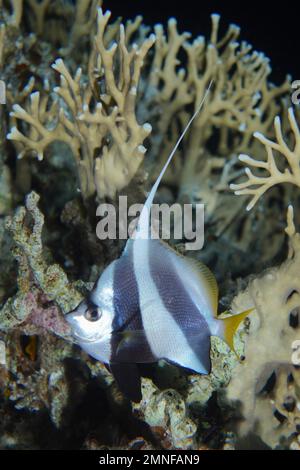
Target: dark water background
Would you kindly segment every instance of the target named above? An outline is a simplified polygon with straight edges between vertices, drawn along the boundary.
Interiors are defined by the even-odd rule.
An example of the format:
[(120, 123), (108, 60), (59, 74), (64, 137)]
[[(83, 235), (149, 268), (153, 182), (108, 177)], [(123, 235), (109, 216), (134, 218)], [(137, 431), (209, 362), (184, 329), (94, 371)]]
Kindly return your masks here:
[(105, 0), (104, 9), (111, 9), (113, 17), (120, 16), (127, 19), (134, 17), (139, 14), (143, 15), (145, 24), (151, 25), (159, 22), (165, 24), (170, 17), (177, 17), (180, 31), (190, 31), (196, 36), (200, 34), (207, 36), (210, 31), (209, 15), (213, 13), (221, 13), (221, 33), (230, 23), (234, 23), (241, 27), (241, 39), (251, 43), (255, 50), (264, 52), (271, 60), (273, 71), (272, 78), (275, 83), (283, 80), (288, 72), (295, 79), (300, 79), (300, 5), (297, 1), (273, 2), (269, 0), (253, 1), (205, 0), (189, 0), (179, 1), (163, 0), (159, 1), (151, 0), (133, 0), (129, 1), (119, 0)]

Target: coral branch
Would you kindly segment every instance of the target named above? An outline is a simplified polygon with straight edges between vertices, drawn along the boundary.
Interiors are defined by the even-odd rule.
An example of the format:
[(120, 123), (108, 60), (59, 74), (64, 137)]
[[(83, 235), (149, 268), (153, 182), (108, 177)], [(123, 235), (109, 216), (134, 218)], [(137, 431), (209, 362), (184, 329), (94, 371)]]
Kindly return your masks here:
[(23, 11), (23, 0), (11, 0), (12, 12), (12, 14), (10, 20), (11, 24), (15, 26), (19, 26), (22, 17)]
[[(295, 139), (295, 144), (293, 149), (290, 148), (283, 136), (280, 118), (276, 117), (274, 123), (275, 133), (277, 142), (272, 141), (259, 132), (254, 133), (254, 137), (265, 146), (267, 157), (266, 161), (255, 160), (247, 155), (240, 155), (239, 160), (249, 166), (245, 170), (248, 180), (238, 184), (231, 184), (230, 188), (234, 191), (236, 195), (250, 195), (252, 198), (246, 209), (251, 210), (260, 198), (267, 190), (276, 185), (284, 183), (290, 183), (300, 187), (300, 132), (295, 118), (293, 108), (288, 109), (288, 118), (291, 129)], [(282, 172), (278, 167), (274, 155), (275, 150), (285, 158), (285, 167)], [(249, 167), (256, 168), (263, 170), (269, 174), (265, 176), (260, 176), (253, 174)]]
[(46, 13), (47, 13), (47, 9), (50, 3), (50, 0), (28, 0), (28, 2), (34, 14), (35, 18), (35, 30), (38, 35), (42, 33), (44, 25), (44, 21)]

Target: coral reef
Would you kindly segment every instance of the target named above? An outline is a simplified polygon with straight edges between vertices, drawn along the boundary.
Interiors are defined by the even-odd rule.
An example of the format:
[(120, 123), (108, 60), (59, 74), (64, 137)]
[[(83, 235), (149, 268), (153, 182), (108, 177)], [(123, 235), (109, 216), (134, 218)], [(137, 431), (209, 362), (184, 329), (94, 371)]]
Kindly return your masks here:
[[(278, 267), (271, 268), (260, 275), (251, 279), (246, 288), (235, 297), (232, 303), (232, 311), (240, 311), (240, 307), (255, 306), (256, 316), (251, 317), (251, 328), (245, 351), (246, 359), (245, 364), (237, 366), (227, 390), (228, 399), (239, 401), (242, 405), (242, 413), (244, 420), (239, 427), (240, 434), (244, 435), (251, 431), (260, 436), (263, 441), (273, 448), (295, 446), (299, 432), (299, 413), (300, 405), (298, 364), (293, 363), (293, 346), (299, 339), (299, 288), (298, 281), (300, 236), (295, 227), (293, 206), (288, 207), (286, 234), (289, 238), (288, 258)], [(237, 195), (248, 195), (252, 198), (246, 210), (251, 210), (261, 197), (273, 186), (288, 183), (299, 188), (299, 127), (293, 110), (291, 107), (288, 111), (288, 125), (284, 133), (279, 115), (275, 118), (274, 123), (276, 138), (276, 143), (256, 131), (255, 136), (266, 148), (267, 159), (261, 161), (242, 154), (239, 158), (242, 162), (257, 170), (258, 174), (254, 175), (250, 169), (246, 168), (247, 181), (230, 185)]]
[[(208, 44), (202, 36), (190, 43), (188, 33), (178, 34), (175, 20), (171, 19), (168, 25), (168, 40), (160, 24), (155, 27), (155, 33), (146, 38), (147, 30), (141, 23), (140, 17), (124, 26), (117, 23), (108, 24), (110, 14), (99, 9), (97, 27), (88, 63), (78, 68), (73, 77), (61, 58), (56, 60), (52, 67), (60, 74), (61, 85), (50, 87), (54, 80), (49, 77), (48, 94), (32, 92), (26, 106), (14, 105), (11, 116), (22, 124), (20, 128), (13, 126), (7, 137), (23, 146), (18, 158), (31, 151), (40, 159), (51, 142), (58, 140), (69, 145), (76, 163), (83, 197), (93, 196), (96, 190), (99, 197), (113, 196), (130, 183), (143, 159), (146, 149), (142, 144), (151, 132), (151, 127), (147, 122), (140, 126), (136, 116), (147, 115), (154, 126), (155, 135), (149, 138), (149, 160), (159, 155), (161, 160), (155, 162), (158, 169), (176, 140), (178, 129), (183, 128), (188, 119), (187, 106), (191, 103), (196, 109), (210, 80), (215, 79), (216, 87), (204, 110), (194, 124), (187, 145), (182, 151), (185, 158), (178, 158), (171, 172), (173, 182), (179, 185), (181, 198), (186, 195), (193, 200), (198, 198), (199, 169), (205, 165), (209, 174), (218, 168), (221, 173), (218, 188), (222, 190), (234, 175), (229, 173), (230, 164), (224, 167), (224, 159), (215, 157), (203, 164), (203, 155), (208, 154), (207, 143), (213, 135), (219, 143), (217, 157), (234, 155), (241, 150), (251, 148), (252, 134), (256, 130), (272, 135), (272, 120), (280, 108), (276, 101), (290, 88), (288, 79), (281, 87), (274, 87), (267, 81), (271, 70), (268, 59), (256, 52), (247, 43), (238, 43), (239, 28), (232, 25), (222, 39), (218, 40), (219, 16), (213, 14), (211, 36)], [(186, 69), (178, 67), (179, 57), (183, 50), (187, 55)], [(217, 204), (209, 201), (209, 213), (213, 212)], [(211, 190), (204, 201), (216, 198)], [(144, 62), (148, 59), (146, 74), (142, 69)], [(155, 42), (154, 50), (151, 58), (150, 51)], [(172, 137), (171, 142), (167, 136), (170, 130)], [(174, 114), (179, 122), (174, 121)]]
[(197, 430), (197, 426), (191, 419), (187, 417), (187, 413), (186, 406), (183, 399), (177, 391), (173, 390), (166, 390), (161, 392), (155, 387), (149, 379), (143, 379), (143, 398), (140, 404), (134, 406), (134, 411), (146, 421), (156, 433), (161, 429), (164, 435), (163, 443), (165, 448), (178, 448), (185, 449), (192, 448), (195, 444), (195, 435)]
[[(60, 74), (60, 86), (54, 88), (54, 92), (60, 97), (60, 101), (49, 104), (47, 98), (41, 99), (39, 93), (35, 92), (30, 95), (30, 103), (28, 111), (18, 105), (13, 106), (12, 117), (22, 120), (30, 126), (29, 136), (25, 136), (14, 126), (7, 137), (20, 143), (25, 147), (19, 158), (27, 151), (35, 151), (39, 160), (43, 159), (44, 150), (54, 141), (61, 141), (70, 146), (77, 165), (81, 191), (84, 198), (92, 197), (97, 189), (97, 195), (104, 197), (106, 195), (112, 197), (128, 183), (136, 172), (146, 150), (142, 144), (151, 131), (150, 124), (138, 125), (135, 114), (135, 104), (140, 73), (144, 58), (154, 41), (153, 35), (143, 42), (140, 48), (134, 44), (129, 52), (126, 44), (134, 30), (132, 23), (125, 28), (120, 25), (120, 40), (110, 45), (116, 28), (107, 28), (110, 13), (103, 14), (100, 8), (98, 16), (98, 27), (89, 64), (89, 83), (82, 83), (82, 69), (78, 68), (73, 79), (62, 58), (56, 60), (52, 67)], [(114, 68), (115, 56), (118, 56), (122, 67), (114, 77)], [(101, 89), (101, 83), (107, 88)]]
[[(56, 307), (50, 308), (53, 301), (65, 313), (73, 309), (82, 300), (82, 296), (68, 280), (63, 270), (56, 264), (47, 265), (43, 258), (43, 246), (41, 236), (44, 220), (43, 216), (37, 207), (38, 197), (34, 192), (26, 197), (26, 206), (19, 209), (13, 218), (7, 222), (7, 228), (12, 234), (16, 247), (15, 256), (19, 263), (18, 284), (18, 293), (7, 301), (1, 310), (0, 319), (2, 329), (15, 326), (25, 321), (30, 314), (32, 323), (38, 322), (43, 327), (43, 316), (39, 310), (37, 298), (41, 297), (41, 304), (49, 305), (49, 309), (45, 317), (45, 326), (63, 335), (67, 324), (63, 321), (59, 322), (59, 314)], [(31, 216), (32, 230), (26, 227), (26, 216)]]
[(232, 310), (237, 312), (245, 308), (255, 306), (255, 313), (251, 317), (251, 325), (249, 336), (246, 341), (245, 353), (246, 361), (235, 368), (232, 380), (227, 388), (227, 394), (229, 399), (241, 401), (242, 405), (242, 412), (244, 419), (240, 426), (240, 433), (244, 435), (251, 430), (259, 435), (265, 443), (272, 447), (289, 445), (292, 438), (299, 433), (299, 411), (300, 407), (299, 384), (299, 369), (292, 359), (294, 341), (299, 340), (299, 281), (298, 277), (300, 248), (300, 236), (289, 223), (287, 231), (290, 237), (290, 250), (288, 258), (282, 265), (268, 270), (261, 275), (250, 280), (246, 289), (238, 294), (232, 302)]
[[(103, 12), (101, 0), (60, 1), (0, 0), (0, 79), (5, 81), (7, 103), (0, 108), (0, 448), (171, 449), (233, 449), (253, 434), (271, 448), (299, 449), (300, 420), (299, 367), (292, 362), (293, 344), (299, 338), (299, 268), (300, 258), (299, 211), (292, 212), (299, 199), (299, 174), (300, 136), (297, 110), (289, 109), (290, 78), (279, 86), (270, 82), (271, 66), (265, 55), (240, 39), (240, 29), (232, 24), (221, 36), (219, 15), (212, 15), (210, 36), (193, 38), (188, 32), (181, 33), (174, 18), (169, 20), (166, 30), (162, 25), (147, 27), (139, 16), (131, 21), (111, 20), (110, 12)], [(120, 255), (125, 241), (96, 239), (96, 204), (104, 199), (115, 203), (119, 194), (128, 195), (130, 202), (141, 202), (212, 79), (214, 84), (206, 104), (186, 136), (158, 192), (158, 202), (204, 202), (206, 209), (206, 246), (196, 257), (208, 264), (218, 279), (221, 294), (219, 311), (231, 310), (234, 314), (254, 307), (251, 317), (239, 330), (234, 342), (240, 361), (219, 338), (211, 338), (212, 373), (207, 376), (195, 375), (162, 362), (144, 369), (142, 402), (132, 405), (122, 396), (106, 367), (87, 356), (74, 344), (63, 316), (77, 306), (105, 266)], [(244, 210), (244, 197), (250, 195), (249, 212)], [(286, 232), (284, 208), (290, 204)]]

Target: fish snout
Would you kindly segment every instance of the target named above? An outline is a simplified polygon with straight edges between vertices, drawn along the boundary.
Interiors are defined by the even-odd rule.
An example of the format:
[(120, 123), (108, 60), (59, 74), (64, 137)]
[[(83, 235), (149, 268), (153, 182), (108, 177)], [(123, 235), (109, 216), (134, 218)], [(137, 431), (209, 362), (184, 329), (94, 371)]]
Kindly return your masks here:
[(82, 320), (83, 316), (81, 311), (78, 308), (74, 310), (65, 315), (65, 319), (66, 321), (69, 325), (71, 329), (72, 336), (77, 340), (83, 336), (84, 336), (82, 329)]
[(77, 312), (75, 311), (73, 311), (65, 315), (65, 319), (71, 326), (75, 326), (78, 322), (81, 315)]
[(85, 319), (84, 313), (86, 309), (80, 305), (73, 311), (65, 315), (65, 319), (71, 327), (72, 335), (73, 337), (79, 344), (89, 342), (93, 342), (99, 338), (99, 332), (94, 323), (89, 321)]
[(87, 308), (86, 302), (82, 301), (76, 308), (67, 314), (65, 315), (65, 319), (73, 328), (79, 327), (79, 323), (81, 322), (85, 312)]

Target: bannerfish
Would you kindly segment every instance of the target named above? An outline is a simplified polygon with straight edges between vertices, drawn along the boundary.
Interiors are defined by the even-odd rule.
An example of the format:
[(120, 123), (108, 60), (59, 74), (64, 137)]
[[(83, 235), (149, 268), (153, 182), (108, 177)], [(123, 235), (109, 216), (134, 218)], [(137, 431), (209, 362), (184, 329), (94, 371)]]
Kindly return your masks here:
[(129, 239), (120, 258), (114, 261), (103, 271), (89, 295), (75, 310), (66, 315), (76, 342), (92, 357), (108, 365), (121, 391), (132, 401), (141, 401), (141, 381), (138, 364), (155, 362), (162, 359), (200, 374), (209, 374), (211, 369), (210, 350), (210, 336), (220, 336), (233, 350), (233, 336), (239, 325), (249, 313), (249, 311), (228, 318), (224, 320), (217, 319), (218, 287), (214, 276), (208, 268), (200, 262), (189, 259), (178, 253), (161, 240), (150, 238), (150, 210), (159, 184), (171, 160), (184, 136), (203, 105), (210, 88), (210, 84), (199, 107), (182, 133), (147, 198), (139, 217), (134, 237)]

